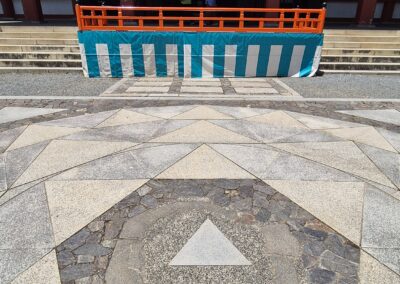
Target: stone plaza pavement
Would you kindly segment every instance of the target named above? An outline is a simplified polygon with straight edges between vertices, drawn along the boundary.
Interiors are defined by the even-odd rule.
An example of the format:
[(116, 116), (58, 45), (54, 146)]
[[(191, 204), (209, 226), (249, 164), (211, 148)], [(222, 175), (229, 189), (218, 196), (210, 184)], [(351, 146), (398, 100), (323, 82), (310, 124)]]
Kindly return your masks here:
[(301, 104), (291, 109), (257, 107), (189, 104), (149, 107), (109, 107), (88, 113), (78, 111), (81, 106), (77, 103), (73, 112), (63, 103), (42, 105), (38, 103), (30, 106), (6, 106), (0, 110), (0, 191), (0, 283), (400, 283), (400, 113), (398, 109), (381, 107), (371, 108), (350, 106), (346, 109), (330, 111), (330, 117), (320, 115), (317, 107), (307, 106), (315, 115), (303, 113)]

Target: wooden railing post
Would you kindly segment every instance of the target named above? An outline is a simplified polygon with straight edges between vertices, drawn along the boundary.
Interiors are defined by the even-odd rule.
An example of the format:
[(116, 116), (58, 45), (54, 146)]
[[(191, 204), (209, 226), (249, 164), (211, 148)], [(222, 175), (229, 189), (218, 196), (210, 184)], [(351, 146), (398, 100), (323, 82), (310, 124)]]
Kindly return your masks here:
[(79, 4), (76, 4), (75, 7), (75, 11), (77, 19), (78, 30), (80, 31), (82, 30), (82, 26), (81, 9)]
[(240, 11), (239, 25), (239, 29), (244, 29), (244, 11), (242, 8)]
[(118, 26), (120, 27), (124, 26), (124, 23), (122, 17), (123, 15), (122, 10), (120, 7), (118, 10)]
[(159, 27), (162, 28), (164, 27), (163, 12), (163, 11), (160, 7), (159, 12)]
[(201, 8), (199, 16), (199, 26), (200, 30), (203, 30), (204, 28), (204, 12), (203, 8)]

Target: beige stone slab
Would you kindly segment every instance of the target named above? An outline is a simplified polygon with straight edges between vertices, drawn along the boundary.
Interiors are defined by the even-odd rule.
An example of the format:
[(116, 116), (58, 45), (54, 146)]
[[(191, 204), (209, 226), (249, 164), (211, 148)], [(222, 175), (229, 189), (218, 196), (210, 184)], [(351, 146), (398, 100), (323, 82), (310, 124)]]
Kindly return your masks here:
[(136, 81), (139, 82), (171, 82), (173, 81), (173, 77), (142, 77), (144, 78), (140, 78)]
[(161, 81), (161, 82), (156, 79), (152, 80), (154, 81), (139, 81), (135, 83), (134, 82), (134, 87), (170, 87), (172, 83), (172, 81), (165, 82)]
[(55, 250), (53, 250), (25, 271), (17, 276), (18, 277), (11, 282), (13, 284), (25, 284), (29, 283), (40, 284), (50, 284), (48, 283), (56, 284), (61, 283), (60, 278)]
[[(147, 93), (130, 93), (126, 92), (124, 93), (115, 93), (107, 94), (103, 94), (100, 96), (107, 97), (145, 97), (150, 95)], [(158, 95), (160, 95), (159, 93)]]
[(326, 129), (346, 128), (355, 127), (359, 127), (364, 126), (361, 124), (344, 121), (332, 119), (324, 117), (316, 116), (309, 115), (295, 112), (286, 112), (290, 115), (311, 129), (317, 130)]
[(155, 142), (168, 143), (172, 142), (183, 143), (257, 143), (256, 141), (211, 123), (206, 121), (199, 121), (190, 125), (175, 131), (169, 133), (165, 135), (154, 139), (149, 142)]
[(234, 118), (230, 116), (217, 111), (215, 109), (205, 106), (199, 106), (195, 108), (171, 118), (172, 119), (192, 119), (196, 120), (201, 119), (234, 119)]
[(96, 128), (123, 125), (131, 124), (161, 120), (161, 118), (156, 117), (143, 114), (136, 112), (123, 109), (122, 109), (111, 117), (96, 127)]
[(384, 185), (392, 188), (396, 188), (387, 177), (379, 171), (379, 170), (370, 160), (353, 142), (347, 141), (341, 142), (315, 142), (293, 143), (273, 143), (272, 146), (289, 152), (321, 163), (352, 174)]
[(266, 78), (258, 77), (260, 78), (230, 78), (228, 79), (232, 82), (267, 82)]
[(17, 186), (70, 168), (110, 154), (136, 145), (136, 143), (126, 142), (85, 141), (58, 140), (53, 140), (20, 177), (13, 186)]
[(138, 87), (132, 86), (134, 87), (129, 87), (126, 91), (126, 92), (131, 93), (166, 93), (169, 91), (169, 87)]
[(400, 283), (400, 276), (379, 262), (374, 258), (365, 252), (361, 250), (360, 258), (360, 262), (359, 279), (361, 284), (396, 284)]
[(360, 182), (339, 182), (317, 181), (297, 181), (275, 180), (264, 180), (271, 186), (328, 225), (346, 237), (355, 244), (359, 245), (361, 237), (362, 212), (364, 188), (364, 183)]
[(383, 149), (389, 151), (397, 153), (397, 152), (388, 141), (386, 141), (384, 137), (373, 127), (357, 127), (353, 128), (348, 128), (336, 129), (324, 130), (332, 135), (338, 136), (338, 137), (350, 140)]
[(261, 115), (248, 118), (247, 120), (254, 122), (260, 122), (279, 127), (303, 128), (308, 128), (301, 123), (287, 114), (283, 111), (277, 111), (275, 112), (269, 113)]
[(278, 91), (273, 88), (267, 88), (251, 87), (247, 88), (241, 87), (237, 87), (233, 89), (235, 89), (236, 93), (243, 94), (249, 94), (247, 95), (256, 94), (278, 94)]
[(79, 132), (85, 130), (81, 128), (73, 128), (53, 126), (35, 125), (29, 125), (25, 130), (14, 142), (7, 150), (10, 151), (22, 147), (35, 144), (44, 141), (57, 138)]
[(189, 82), (220, 82), (220, 78), (185, 78), (184, 81)]
[(220, 87), (208, 87), (200, 86), (194, 87), (190, 86), (182, 86), (181, 89), (181, 93), (221, 93), (221, 94), (223, 93), (223, 89)]
[(182, 86), (202, 86), (215, 87), (219, 87), (221, 86), (221, 82), (217, 81), (207, 81), (193, 80), (187, 81), (189, 80), (185, 80), (183, 81), (182, 82)]
[(247, 87), (265, 88), (272, 88), (271, 84), (270, 84), (265, 81), (235, 81), (231, 82), (231, 85), (236, 88)]
[(159, 179), (217, 179), (221, 178), (232, 179), (252, 179), (255, 177), (250, 174), (229, 160), (206, 145), (202, 145), (184, 158), (173, 165), (157, 177)]
[(74, 181), (49, 181), (45, 183), (48, 200), (50, 214), (56, 245), (61, 243), (108, 209), (148, 181), (144, 180), (96, 180)]

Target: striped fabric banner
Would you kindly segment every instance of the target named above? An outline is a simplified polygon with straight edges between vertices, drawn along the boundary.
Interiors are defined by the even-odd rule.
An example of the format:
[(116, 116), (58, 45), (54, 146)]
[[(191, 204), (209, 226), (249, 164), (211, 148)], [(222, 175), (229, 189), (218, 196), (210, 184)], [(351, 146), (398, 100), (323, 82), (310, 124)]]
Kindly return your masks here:
[(138, 76), (163, 77), (167, 76), (192, 77), (260, 77), (273, 76), (286, 77), (290, 76), (297, 77), (313, 76), (318, 69), (321, 55), (321, 48), (323, 40), (323, 34), (300, 34), (252, 33), (191, 33), (169, 32), (130, 32), (84, 31), (79, 33), (79, 40), (82, 57), (82, 63), (85, 76), (94, 77), (127, 77)]

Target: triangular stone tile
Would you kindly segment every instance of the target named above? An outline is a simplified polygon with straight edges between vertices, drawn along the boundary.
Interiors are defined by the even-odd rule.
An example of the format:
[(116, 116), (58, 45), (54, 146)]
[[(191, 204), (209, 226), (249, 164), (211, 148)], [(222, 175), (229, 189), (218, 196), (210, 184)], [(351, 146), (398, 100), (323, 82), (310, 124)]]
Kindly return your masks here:
[(44, 141), (57, 138), (84, 130), (80, 128), (72, 128), (52, 126), (36, 125), (29, 125), (26, 129), (14, 142), (7, 150), (8, 151), (12, 150), (26, 146), (35, 144)]
[(158, 120), (160, 121), (155, 121), (135, 124), (133, 128), (132, 125), (125, 125), (101, 128), (93, 129), (70, 135), (64, 138), (67, 140), (78, 140), (101, 141), (121, 141), (142, 142), (146, 142), (153, 138), (181, 128), (191, 124), (194, 121), (186, 120)]
[[(380, 262), (398, 274), (400, 274), (400, 265), (399, 267), (400, 259), (400, 248), (363, 248), (365, 251), (369, 253), (374, 257)], [(385, 282), (380, 282), (383, 283)]]
[[(271, 142), (275, 141), (298, 134), (305, 133), (309, 130), (298, 128), (292, 128), (271, 126), (264, 123), (245, 121), (247, 120), (215, 120), (211, 123), (213, 123), (222, 127), (230, 130), (234, 132), (253, 139), (257, 141), (267, 142)], [(214, 143), (219, 143), (218, 141)]]
[(96, 126), (103, 122), (103, 121), (107, 119), (118, 111), (119, 110), (111, 110), (113, 111), (98, 112), (100, 113), (82, 115), (78, 116), (55, 120), (43, 122), (39, 124), (43, 125), (57, 126), (66, 127), (91, 128)]
[(259, 108), (241, 107), (237, 107), (217, 106), (211, 106), (218, 111), (226, 114), (239, 119), (255, 116), (256, 116), (267, 113), (274, 112), (275, 110)]
[(315, 161), (335, 168), (382, 184), (391, 187), (395, 187), (386, 176), (382, 174), (379, 170), (352, 141), (346, 141), (344, 142), (327, 142), (293, 143), (280, 143), (282, 144), (275, 143), (270, 145), (272, 146)]
[(160, 173), (194, 150), (199, 146), (192, 144), (178, 144), (176, 145), (164, 145), (146, 148), (137, 149), (106, 157), (93, 161), (79, 167), (73, 168), (52, 178), (52, 180), (127, 180), (148, 178), (152, 178)]
[(389, 152), (378, 148), (372, 147), (367, 145), (359, 144), (360, 149), (368, 156), (381, 171), (383, 173), (400, 189), (400, 154)]
[(355, 244), (359, 245), (361, 237), (361, 229), (363, 202), (364, 183), (342, 182), (308, 181), (264, 180), (265, 182), (309, 212), (322, 221), (346, 237)]
[(159, 179), (220, 179), (224, 178), (237, 179), (253, 179), (253, 176), (220, 154), (211, 149), (209, 146), (203, 145), (198, 148), (156, 177)]
[(122, 109), (112, 116), (97, 126), (97, 128), (104, 127), (116, 126), (121, 125), (126, 125), (140, 123), (154, 121), (161, 120), (160, 118), (147, 115), (136, 112), (123, 109)]
[(252, 146), (251, 144), (245, 145), (214, 144), (210, 146), (215, 150), (229, 159), (241, 167), (258, 177), (262, 177), (264, 173), (272, 164), (273, 166), (275, 160), (280, 154), (279, 152), (269, 149), (258, 147), (256, 147), (257, 144)]
[(297, 128), (306, 128), (303, 124), (299, 122), (295, 119), (283, 111), (278, 111), (274, 112), (257, 116), (252, 116), (254, 117), (247, 118), (248, 121), (264, 123), (274, 126), (280, 127)]
[(24, 126), (20, 127), (8, 130), (0, 133), (0, 153), (3, 152), (13, 143), (15, 139), (17, 139), (20, 134), (25, 130), (27, 126)]
[(67, 169), (90, 161), (113, 153), (136, 145), (134, 143), (126, 142), (114, 142), (82, 141), (53, 140), (42, 152), (24, 173), (20, 177), (17, 181), (14, 186), (19, 185), (47, 176)]
[(17, 179), (30, 165), (49, 143), (48, 141), (43, 142), (28, 146), (19, 148), (11, 151), (6, 152), (5, 157), (6, 155), (7, 183), (9, 188)]
[(377, 128), (377, 129), (382, 136), (399, 152), (400, 152), (400, 133), (393, 132), (382, 128)]
[(324, 130), (332, 135), (340, 137), (344, 139), (351, 140), (362, 143), (368, 145), (376, 147), (389, 151), (396, 152), (396, 151), (382, 136), (374, 127), (356, 127), (352, 128), (346, 128), (338, 129)]
[(186, 112), (180, 114), (171, 118), (172, 119), (191, 119), (195, 120), (208, 119), (233, 119), (232, 117), (217, 111), (209, 107), (205, 106), (199, 106)]
[(1, 193), (7, 189), (6, 171), (5, 155), (0, 155), (0, 196), (3, 194)]
[(246, 258), (225, 236), (209, 219), (207, 219), (172, 260), (168, 265), (175, 266), (228, 266), (251, 265), (251, 262), (246, 259)]
[(6, 107), (0, 110), (0, 124), (24, 119), (42, 115), (50, 114), (62, 111), (65, 109), (38, 108), (24, 107)]
[(61, 283), (55, 251), (53, 250), (25, 271), (23, 273), (19, 274), (17, 278), (12, 281), (11, 284), (23, 284), (30, 283), (41, 284), (45, 284), (52, 283), (57, 284)]
[(288, 112), (291, 116), (295, 118), (302, 123), (311, 129), (317, 130), (320, 129), (331, 129), (335, 128), (354, 127), (358, 127), (362, 126), (361, 124), (353, 123), (345, 121), (337, 120), (324, 117), (309, 115), (300, 113), (292, 112)]
[(278, 140), (277, 142), (284, 143), (305, 142), (330, 142), (343, 141), (343, 139), (336, 136), (331, 135), (322, 131), (316, 130), (311, 130), (311, 131), (292, 136)]
[(51, 220), (53, 228), (56, 245), (61, 243), (108, 209), (144, 184), (148, 180), (114, 181), (116, 180), (101, 181), (49, 181), (45, 183), (50, 213)]
[(400, 275), (392, 271), (387, 267), (365, 252), (361, 250), (360, 259), (360, 263), (359, 278), (360, 284), (370, 284), (375, 283), (396, 284), (400, 283)]
[(337, 112), (360, 117), (392, 124), (400, 126), (400, 112), (394, 109), (384, 109), (380, 110), (357, 110), (341, 111), (337, 111)]
[(152, 140), (149, 142), (178, 143), (244, 143), (256, 143), (256, 141), (244, 136), (223, 128), (213, 124), (207, 121), (199, 121), (190, 125)]
[(197, 106), (190, 105), (192, 106), (174, 106), (158, 107), (154, 107), (134, 108), (130, 110), (135, 111), (145, 114), (161, 118), (168, 119), (175, 116), (187, 111), (196, 107)]

